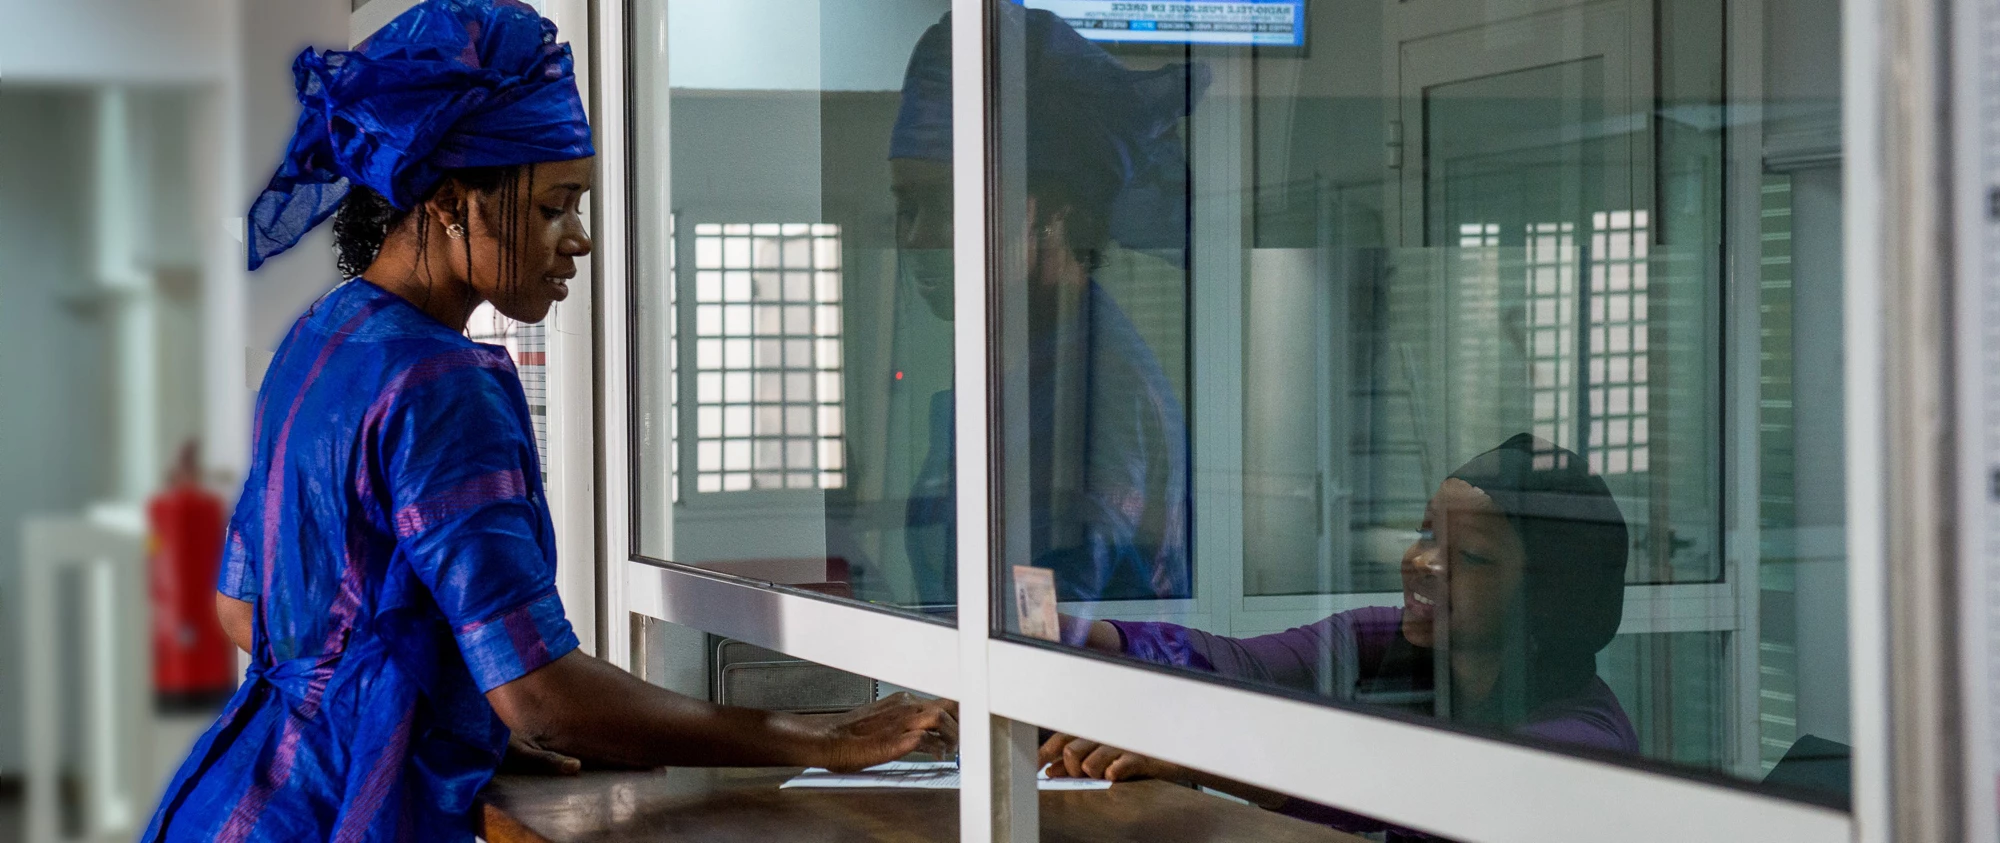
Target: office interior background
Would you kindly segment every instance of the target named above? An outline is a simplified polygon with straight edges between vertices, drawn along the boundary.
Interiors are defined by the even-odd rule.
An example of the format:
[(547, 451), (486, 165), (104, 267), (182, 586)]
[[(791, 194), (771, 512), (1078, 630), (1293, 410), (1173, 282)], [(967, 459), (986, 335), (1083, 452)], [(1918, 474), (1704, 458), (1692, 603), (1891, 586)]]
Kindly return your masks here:
[[(962, 840), (1034, 838), (1032, 750), (1041, 730), (1074, 734), (1401, 828), (1462, 840), (1990, 840), (2000, 835), (2000, 488), (2000, 216), (2000, 5), (1987, 0), (1303, 0), (1242, 4), (1269, 27), (1242, 33), (1118, 29), (1110, 2), (1026, 2), (1065, 21), (1055, 33), (1000, 0), (537, 0), (574, 46), (600, 149), (589, 217), (597, 245), (569, 299), (537, 326), (479, 314), (470, 333), (509, 349), (527, 392), (559, 543), (559, 590), (586, 649), (673, 690), (751, 706), (824, 711), (902, 688), (961, 701)], [(327, 231), (254, 274), (243, 271), (241, 220), (297, 119), (289, 63), (301, 48), (349, 46), (409, 6), (409, 0), (7, 0), (0, 4), (0, 533), (0, 840), (129, 839), (213, 709), (163, 704), (154, 667), (160, 526), (148, 504), (189, 483), (231, 506), (242, 484), (258, 378), (291, 321), (337, 281)], [(1631, 728), (1629, 747), (1577, 747), (1451, 700), (1449, 669), (1432, 688), (1356, 688), (1333, 655), (1291, 672), (1089, 648), (1028, 612), (1034, 569), (1055, 570), (1054, 602), (1068, 618), (1252, 640), (1405, 600), (1404, 560), (1442, 480), (1520, 432), (1582, 461), (1615, 503), (1626, 537), (1612, 590), (1535, 608), (1562, 628), (1604, 627), (1585, 655)], [(1126, 132), (1123, 184), (1148, 187), (1050, 216), (1068, 131)], [(1109, 554), (1143, 570), (1106, 569), (1073, 528), (1099, 509), (1128, 530)], [(1135, 81), (1049, 58), (1075, 42), (1114, 58)], [(1067, 263), (1048, 244), (1094, 225), (1094, 249)]]

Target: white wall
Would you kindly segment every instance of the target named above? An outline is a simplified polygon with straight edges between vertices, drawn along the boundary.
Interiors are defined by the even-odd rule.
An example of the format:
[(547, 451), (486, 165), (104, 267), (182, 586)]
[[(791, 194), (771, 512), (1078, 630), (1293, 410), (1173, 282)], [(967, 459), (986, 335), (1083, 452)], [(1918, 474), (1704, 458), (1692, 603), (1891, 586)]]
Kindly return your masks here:
[[(0, 402), (0, 476), (11, 481), (0, 485), (0, 666), (15, 661), (18, 646), (11, 621), (21, 517), (30, 513), (74, 511), (113, 494), (115, 463), (114, 340), (90, 291), (91, 98), (106, 85), (126, 85), (141, 93), (170, 91), (195, 112), (187, 142), (152, 144), (144, 166), (165, 189), (145, 191), (150, 230), (142, 255), (149, 266), (200, 267), (203, 342), (171, 342), (163, 351), (196, 357), (182, 362), (199, 370), (201, 410), (168, 406), (165, 421), (207, 428), (210, 464), (238, 472), (247, 455), (249, 392), (243, 381), (245, 345), (270, 348), (306, 302), (333, 283), (330, 241), (324, 233), (252, 278), (245, 276), (237, 220), (270, 173), (297, 116), (289, 62), (304, 45), (345, 47), (348, 0), (146, 0), (0, 0), (0, 163), (0, 384), (10, 399)], [(0, 667), (0, 775), (20, 768), (18, 694), (11, 672)], [(168, 322), (185, 327), (194, 315), (175, 310)]]
[[(190, 169), (194, 96), (179, 88), (132, 88), (125, 91), (127, 148), (102, 148), (103, 93), (93, 85), (9, 85), (0, 96), (0, 309), (0, 335), (6, 338), (0, 380), (11, 400), (0, 402), (0, 477), (10, 478), (0, 496), (0, 665), (15, 662), (20, 644), (13, 628), (14, 611), (3, 604), (18, 577), (20, 524), (25, 516), (72, 513), (101, 500), (135, 501), (156, 489), (178, 444), (205, 433), (200, 223)], [(11, 671), (0, 669), (0, 771), (19, 767), (18, 689)], [(130, 213), (117, 260), (110, 259), (102, 213), (107, 205)], [(103, 270), (113, 265), (131, 275), (129, 291), (110, 295)], [(120, 178), (100, 186), (96, 171), (108, 159), (124, 159)], [(146, 390), (134, 390), (128, 376), (146, 381)]]
[(1793, 173), (1794, 325), (1795, 512), (1798, 524), (1796, 587), (1798, 732), (1850, 743), (1848, 630), (1845, 525), (1844, 399), (1842, 353), (1843, 301), (1841, 168), (1827, 165)]
[[(0, 72), (9, 83), (50, 82), (73, 84), (83, 80), (120, 80), (158, 84), (219, 80), (228, 72), (230, 55), (226, 41), (234, 0), (0, 0)], [(263, 5), (286, 7), (302, 4), (289, 0), (263, 0)]]
[[(79, 188), (90, 162), (89, 96), (83, 92), (30, 91), (11, 85), (0, 88), (0, 243), (0, 387), (6, 394), (0, 401), (0, 474), (0, 509), (0, 665), (18, 664), (19, 643), (15, 630), (20, 521), (26, 515), (74, 510), (106, 492), (112, 484), (110, 394), (113, 359), (103, 321), (79, 292), (87, 289), (85, 264), (88, 194)], [(21, 770), (20, 691), (11, 671), (0, 667), (0, 773)]]
[(899, 91), (911, 44), (949, 9), (949, 0), (678, 0), (668, 5), (669, 73), (674, 88), (760, 90)]
[(1843, 297), (1841, 167), (1838, 151), (1840, 100), (1840, 20), (1819, 3), (1766, 3), (1766, 97), (1771, 109), (1766, 145), (1771, 160), (1812, 159), (1812, 164), (1789, 167), (1793, 180), (1794, 366), (1797, 547), (1796, 590), (1798, 732), (1844, 742), (1850, 741), (1847, 587), (1845, 530), (1844, 414), (1842, 337)]
[[(244, 117), (243, 150), (240, 173), (245, 191), (234, 205), (244, 210), (268, 181), (293, 131), (299, 110), (290, 64), (306, 45), (322, 49), (348, 47), (349, 0), (251, 0), (243, 5), (242, 81)], [(272, 351), (303, 309), (339, 280), (333, 256), (330, 225), (323, 226), (287, 253), (268, 261), (257, 273), (247, 275), (247, 323), (244, 342), (253, 349)], [(239, 246), (237, 261), (244, 259)]]

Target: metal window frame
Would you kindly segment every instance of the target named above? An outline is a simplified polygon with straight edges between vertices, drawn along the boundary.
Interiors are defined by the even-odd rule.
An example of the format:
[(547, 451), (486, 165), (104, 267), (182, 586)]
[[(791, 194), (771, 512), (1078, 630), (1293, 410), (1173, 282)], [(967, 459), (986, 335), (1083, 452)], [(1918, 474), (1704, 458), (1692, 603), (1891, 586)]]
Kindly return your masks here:
[(1996, 58), (1989, 36), (2000, 17), (1993, 0), (1962, 0), (1951, 4), (1952, 88), (1952, 181), (1951, 210), (1956, 238), (1954, 262), (1956, 401), (1949, 410), (1960, 422), (1954, 442), (1964, 469), (1956, 480), (1959, 570), (1964, 579), (1959, 589), (1959, 695), (1966, 702), (1963, 717), (1966, 821), (1964, 840), (1991, 840), (2000, 835), (2000, 816), (1988, 808), (2000, 765), (1996, 759), (1995, 666), (2000, 647), (1993, 630), (2000, 627), (2000, 607), (1992, 604), (2000, 579), (1993, 563), (1993, 524), (2000, 523), (2000, 501), (1979, 461), (1991, 461), (1996, 445), (1994, 431), (2000, 430), (2000, 405), (1995, 402), (1989, 363), (2000, 331), (1988, 317), (2000, 303), (1993, 286), (2000, 242), (2000, 215), (1995, 214), (1993, 186), (2000, 183), (2000, 161), (1989, 151), (2000, 136), (2000, 86), (1993, 83), (1987, 68)]
[(843, 600), (767, 588), (753, 582), (684, 566), (633, 562), (624, 571), (628, 611), (647, 617), (691, 627), (947, 699), (962, 696), (958, 675), (938, 667), (951, 665), (957, 657), (958, 637), (953, 626), (917, 620), (895, 612), (862, 608)]
[[(1966, 179), (1955, 172), (1953, 156), (1977, 155), (1978, 147), (1954, 148), (1952, 128), (1970, 116), (1953, 112), (1954, 87), (1978, 88), (1985, 74), (1952, 75), (1954, 36), (1947, 30), (1954, 0), (1885, 0), (1879, 6), (1850, 0), (1849, 48), (1873, 49), (1871, 73), (1846, 90), (1847, 161), (1862, 163), (1846, 172), (1849, 232), (1848, 272), (1869, 274), (1874, 284), (1849, 285), (1849, 331), (1865, 312), (1872, 341), (1859, 356), (1850, 340), (1849, 363), (1869, 366), (1859, 377), (1850, 367), (1849, 398), (1870, 389), (1875, 471), (1847, 476), (1881, 478), (1871, 489), (1850, 482), (1849, 496), (1872, 493), (1881, 531), (1869, 536), (1871, 583), (1850, 580), (1851, 597), (1871, 598), (1882, 627), (1870, 684), (1857, 683), (1857, 696), (1876, 691), (1871, 721), (1881, 756), (1869, 782), (1888, 839), (1964, 840), (1973, 816), (1993, 812), (1992, 791), (1969, 781), (1963, 719), (1970, 704), (1987, 696), (1963, 697), (1960, 614), (1971, 595), (1960, 590), (1960, 580), (1979, 557), (1962, 544), (1966, 525), (1951, 523), (1965, 505), (1962, 474), (1981, 474), (1956, 447), (1965, 433), (1954, 379), (1972, 374), (1958, 371), (1953, 354), (1971, 344), (1983, 317), (1962, 309), (1956, 295), (1983, 279), (1958, 261), (1973, 244), (1957, 242), (1974, 220), (1955, 216)], [(1857, 46), (1851, 33), (1858, 28), (1875, 35)], [(1856, 202), (1855, 189), (1870, 191), (1867, 202)], [(1850, 541), (1850, 554), (1865, 550)]]
[(634, 104), (627, 85), (631, 75), (630, 42), (637, 30), (627, 0), (590, 0), (591, 89), (599, 176), (592, 200), (593, 217), (607, 222), (596, 230), (593, 276), (596, 382), (607, 387), (597, 391), (594, 409), (597, 428), (596, 522), (600, 656), (618, 667), (633, 670), (633, 644), (625, 574), (634, 550), (633, 484), (634, 480), (630, 394), (637, 388), (630, 363), (635, 351), (629, 339), (632, 306), (629, 292), (635, 272), (631, 251), (635, 223), (629, 209), (637, 189), (631, 178), (632, 139), (628, 120)]
[[(1746, 787), (1708, 782), (1629, 765), (1576, 757), (1445, 729), (1182, 677), (1157, 669), (1080, 656), (1037, 645), (995, 640), (990, 646), (994, 711), (1061, 731), (1077, 733), (1309, 800), (1340, 805), (1381, 819), (1467, 841), (1838, 840), (1847, 838), (1851, 823), (1844, 812), (1758, 793)], [(1093, 705), (1077, 706), (1072, 688), (1088, 687)], [(1339, 763), (1342, 758), (1368, 758), (1367, 764)]]
[[(631, 405), (624, 388), (599, 391), (599, 544), (614, 574), (602, 580), (606, 657), (629, 668), (631, 643), (623, 620), (636, 613), (723, 634), (832, 666), (960, 699), (963, 743), (962, 840), (1029, 840), (1038, 837), (1032, 770), (1033, 724), (1084, 734), (1283, 792), (1469, 840), (1885, 840), (1888, 822), (1888, 604), (1885, 598), (1885, 489), (1859, 480), (1881, 476), (1884, 451), (1880, 244), (1868, 237), (1847, 238), (1848, 314), (1846, 364), (1852, 421), (1848, 429), (1851, 649), (1854, 664), (1855, 798), (1851, 814), (1788, 799), (1749, 787), (1662, 771), (1654, 766), (1581, 757), (993, 636), (989, 568), (993, 538), (990, 433), (994, 415), (990, 299), (1002, 248), (992, 209), (997, 199), (994, 81), (1000, 73), (992, 28), (996, 0), (953, 0), (956, 271), (956, 382), (987, 387), (957, 391), (960, 622), (956, 629), (905, 615), (637, 560), (633, 553)], [(598, 111), (601, 181), (593, 210), (600, 220), (629, 220), (629, 119), (630, 9), (627, 0), (592, 0), (593, 85)], [(1888, 83), (1880, 52), (1888, 36), (1873, 26), (1848, 25), (1845, 59), (1848, 231), (1879, 231), (1884, 197), (1878, 123)], [(634, 244), (630, 227), (603, 226), (598, 233), (598, 373), (603, 384), (631, 386), (630, 299)], [(1732, 596), (1718, 592), (1686, 607), (1661, 605), (1657, 623), (1700, 625)], [(1843, 0), (1847, 21), (1879, 21), (1890, 7), (1936, 0)], [(1075, 687), (1090, 687), (1094, 705), (1077, 706)], [(1366, 766), (1328, 760), (1366, 756)]]

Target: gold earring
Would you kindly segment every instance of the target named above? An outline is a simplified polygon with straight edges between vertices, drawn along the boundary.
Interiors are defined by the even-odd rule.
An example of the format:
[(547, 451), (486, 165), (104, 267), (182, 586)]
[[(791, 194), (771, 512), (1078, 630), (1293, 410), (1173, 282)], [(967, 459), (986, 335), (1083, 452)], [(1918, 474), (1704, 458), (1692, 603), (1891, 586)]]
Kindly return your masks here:
[(446, 232), (449, 237), (456, 240), (465, 238), (466, 230), (464, 226), (458, 223), (453, 223), (446, 226)]

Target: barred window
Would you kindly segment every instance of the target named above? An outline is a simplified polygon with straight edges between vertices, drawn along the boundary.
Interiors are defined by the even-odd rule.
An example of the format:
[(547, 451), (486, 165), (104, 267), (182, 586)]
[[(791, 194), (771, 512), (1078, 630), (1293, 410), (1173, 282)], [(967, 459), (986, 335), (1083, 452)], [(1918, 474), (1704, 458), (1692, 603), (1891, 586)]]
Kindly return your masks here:
[(504, 347), (518, 370), (533, 427), (542, 476), (546, 483), (548, 462), (547, 361), (548, 336), (546, 325), (520, 323), (499, 313), (490, 303), (480, 303), (468, 321), (465, 335), (472, 340)]
[(1576, 353), (1577, 247), (1574, 222), (1546, 222), (1527, 225), (1525, 255), (1528, 313), (1529, 360), (1535, 434), (1539, 437), (1564, 448), (1576, 449)]
[(1596, 212), (1592, 217), (1588, 394), (1590, 421), (1588, 456), (1593, 470), (1605, 474), (1639, 473), (1648, 470), (1649, 406), (1647, 311), (1649, 236), (1647, 211)]
[(1525, 273), (1530, 373), (1535, 434), (1555, 444), (1586, 453), (1593, 472), (1610, 475), (1645, 472), (1649, 466), (1649, 390), (1647, 355), (1648, 213), (1642, 210), (1593, 213), (1588, 242), (1589, 285), (1580, 296), (1577, 267), (1581, 257), (1575, 223), (1564, 222), (1531, 223), (1525, 228)]
[(694, 226), (695, 263), (696, 491), (715, 492), (760, 489), (831, 489), (845, 486), (841, 350), (841, 245), (837, 224), (708, 224)]

